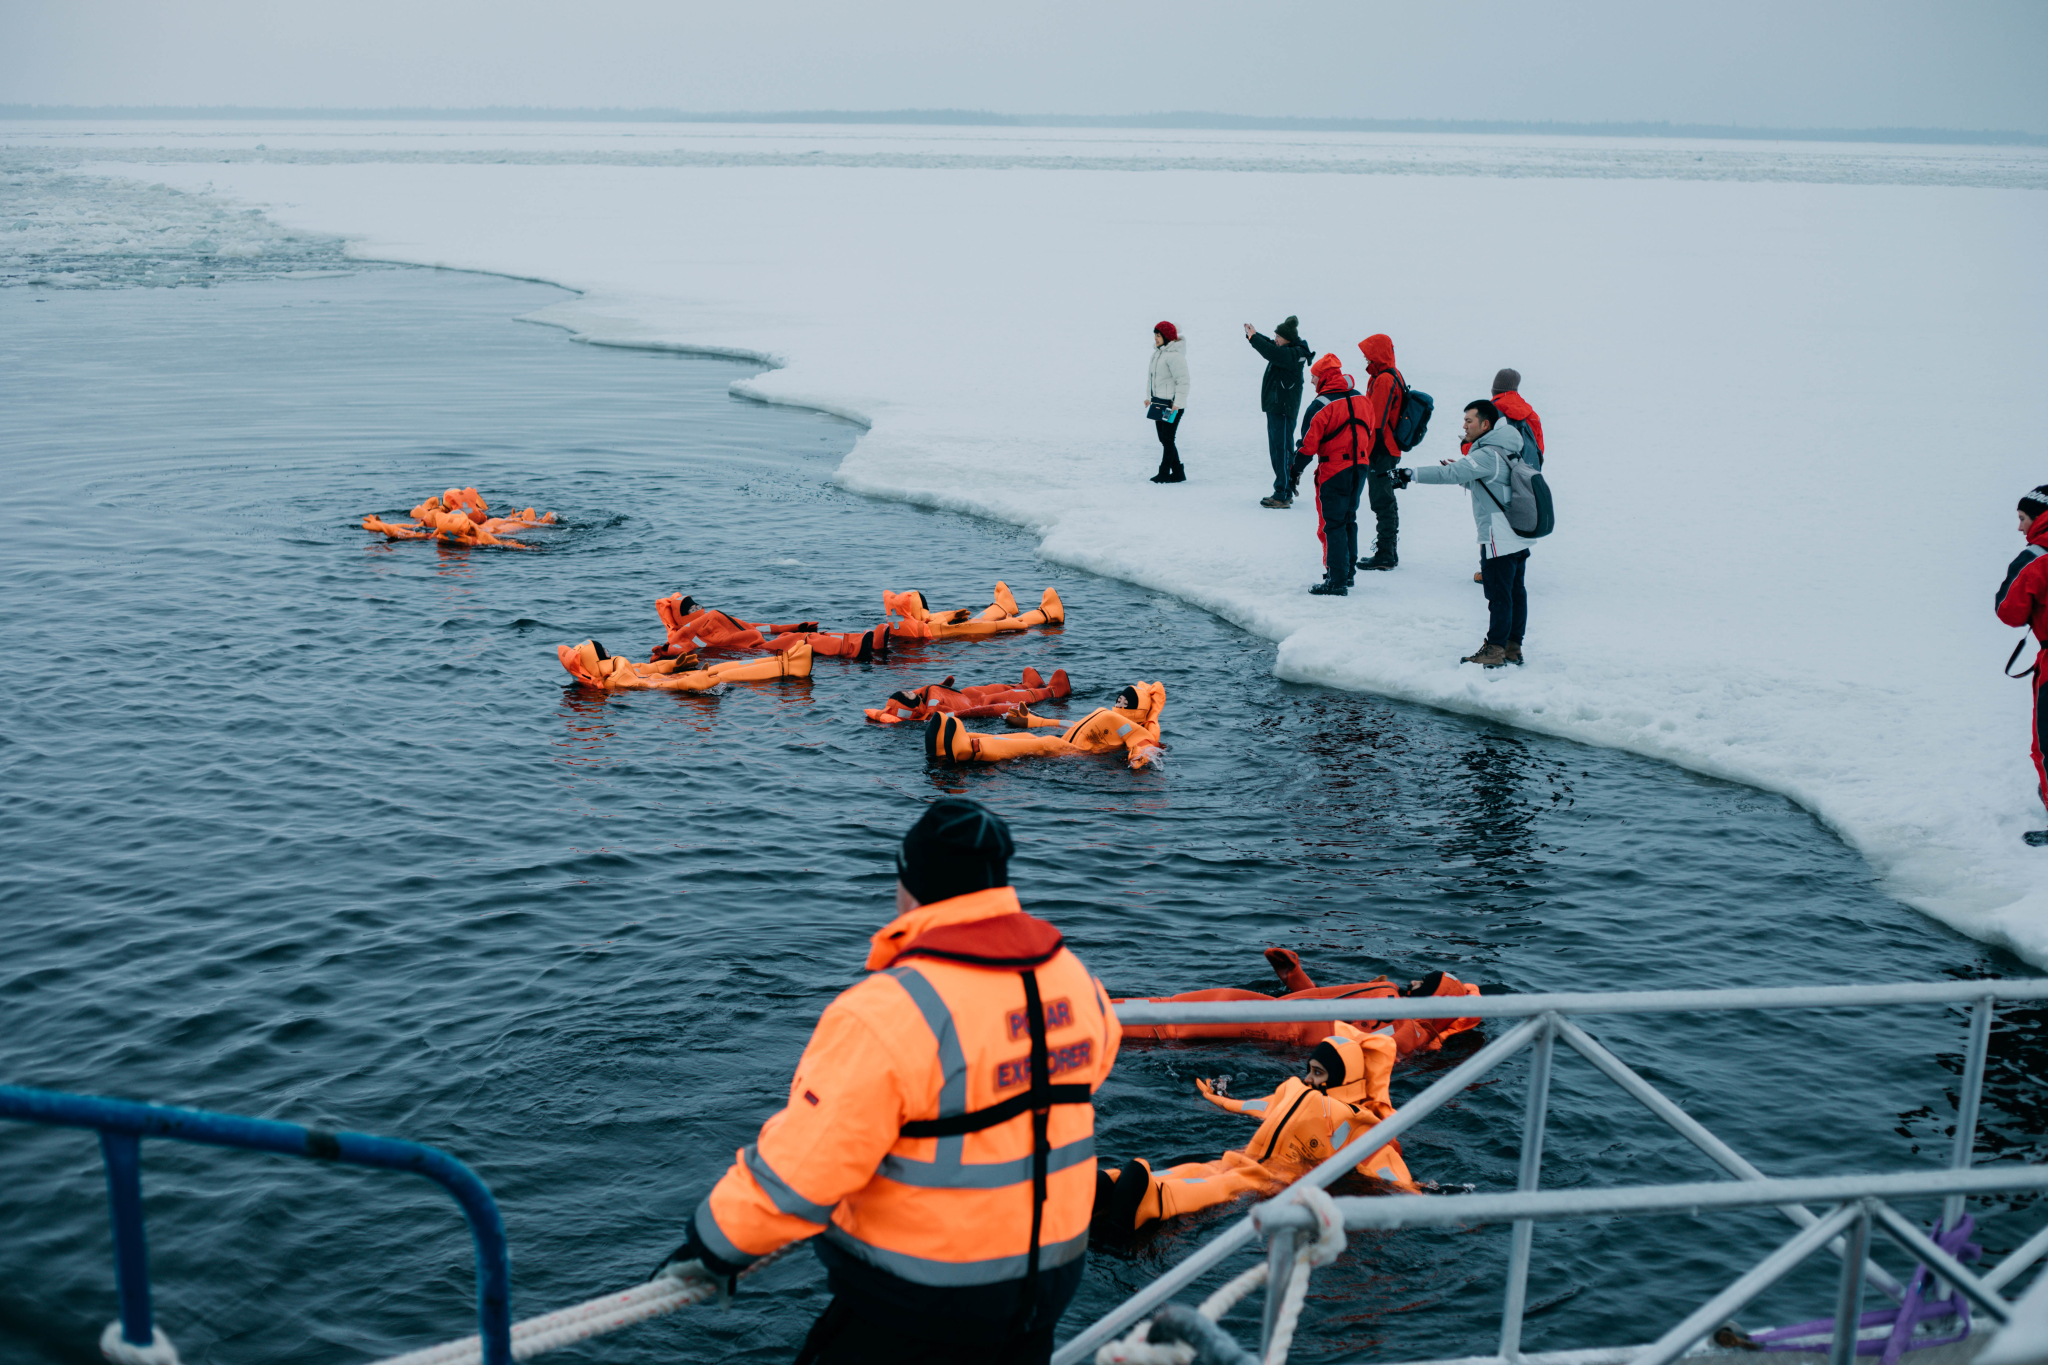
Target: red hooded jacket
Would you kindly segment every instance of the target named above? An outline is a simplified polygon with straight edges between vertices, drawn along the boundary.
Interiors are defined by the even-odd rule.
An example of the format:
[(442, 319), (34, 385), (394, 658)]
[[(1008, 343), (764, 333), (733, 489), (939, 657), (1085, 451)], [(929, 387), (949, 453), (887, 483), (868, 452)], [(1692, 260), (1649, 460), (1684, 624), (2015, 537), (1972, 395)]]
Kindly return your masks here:
[(1388, 455), (1398, 460), (1402, 453), (1393, 439), (1392, 428), (1400, 414), (1400, 396), (1406, 386), (1396, 366), (1394, 345), (1387, 334), (1373, 334), (1358, 344), (1367, 361), (1368, 384), (1365, 405), (1372, 430), (1372, 443), (1368, 450), (1370, 456)]
[(2011, 627), (2027, 626), (2044, 646), (2048, 646), (2048, 513), (2043, 513), (2032, 522), (2027, 535), (2029, 549), (2014, 561), (1996, 600), (1998, 620)]
[(1370, 417), (1370, 400), (1355, 390), (1352, 376), (1342, 372), (1328, 355), (1311, 370), (1316, 380), (1318, 397), (1310, 413), (1300, 444), (1301, 454), (1317, 458), (1316, 481), (1318, 485), (1369, 457), (1376, 431)]

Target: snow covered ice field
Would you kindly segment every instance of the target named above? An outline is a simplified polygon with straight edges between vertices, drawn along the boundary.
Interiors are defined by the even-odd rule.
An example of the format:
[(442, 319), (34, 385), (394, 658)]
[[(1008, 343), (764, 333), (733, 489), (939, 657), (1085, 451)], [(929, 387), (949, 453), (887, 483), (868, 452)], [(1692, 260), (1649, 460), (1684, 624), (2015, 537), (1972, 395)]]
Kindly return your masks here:
[[(592, 341), (768, 357), (784, 367), (738, 386), (755, 397), (851, 415), (872, 425), (837, 474), (849, 489), (1004, 519), (1036, 530), (1046, 557), (1171, 592), (1275, 640), (1285, 677), (1377, 692), (1645, 754), (1794, 797), (1861, 851), (1908, 904), (2048, 966), (2048, 855), (2018, 838), (2043, 822), (2026, 755), (2026, 688), (1999, 676), (2015, 636), (1991, 616), (1991, 593), (2014, 552), (2013, 502), (2048, 473), (2037, 432), (2048, 371), (2047, 150), (1092, 130), (602, 125), (0, 123), (9, 167), (68, 167), (218, 196), (209, 234), (289, 230), (347, 237), (353, 256), (542, 278), (583, 292), (534, 316)], [(1531, 555), (1528, 667), (1487, 673), (1457, 664), (1485, 627), (1465, 495), (1426, 486), (1403, 493), (1402, 567), (1332, 601), (1305, 594), (1321, 570), (1309, 499), (1282, 513), (1256, 505), (1269, 483), (1255, 357), (1240, 332), (1295, 312), (1308, 342), (1362, 376), (1359, 338), (1391, 333), (1406, 376), (1440, 405), (1419, 461), (1454, 454), (1457, 410), (1511, 364), (1544, 420), (1560, 528)], [(1141, 411), (1151, 323), (1166, 317), (1188, 338), (1193, 390), (1181, 443), (1188, 484), (1149, 485), (1158, 447)], [(140, 233), (170, 196), (130, 202)]]

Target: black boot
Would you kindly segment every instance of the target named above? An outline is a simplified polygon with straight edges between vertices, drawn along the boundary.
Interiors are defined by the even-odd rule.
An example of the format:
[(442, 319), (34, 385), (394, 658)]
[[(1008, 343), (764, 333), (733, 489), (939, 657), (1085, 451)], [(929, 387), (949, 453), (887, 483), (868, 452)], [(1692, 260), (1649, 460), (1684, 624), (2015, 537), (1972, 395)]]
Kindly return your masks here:
[(1360, 569), (1378, 571), (1395, 569), (1399, 563), (1396, 548), (1392, 542), (1376, 542), (1373, 554), (1370, 557), (1358, 560), (1356, 567)]
[(1348, 587), (1343, 583), (1328, 578), (1310, 588), (1309, 593), (1316, 595), (1335, 595), (1340, 596), (1348, 594)]
[(2028, 831), (2023, 834), (2024, 842), (2030, 846), (2037, 847), (2048, 847), (2048, 829), (2033, 831)]

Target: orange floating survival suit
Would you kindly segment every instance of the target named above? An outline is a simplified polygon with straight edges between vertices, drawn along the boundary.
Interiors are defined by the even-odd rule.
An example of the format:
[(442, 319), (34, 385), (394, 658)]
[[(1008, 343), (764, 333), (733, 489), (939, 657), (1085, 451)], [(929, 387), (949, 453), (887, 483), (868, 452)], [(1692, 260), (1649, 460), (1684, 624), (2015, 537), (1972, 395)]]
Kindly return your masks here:
[(521, 530), (555, 523), (555, 513), (538, 516), (532, 507), (498, 518), (488, 517), (486, 503), (474, 487), (448, 490), (438, 497), (430, 497), (410, 511), (414, 525), (388, 523), (373, 514), (364, 516), (363, 529), (395, 539), (438, 539), (448, 544), (475, 545), (497, 545), (519, 549), (535, 548), (505, 538)]
[(562, 666), (580, 683), (606, 690), (662, 690), (703, 691), (731, 682), (810, 677), (812, 670), (812, 652), (801, 636), (796, 645), (767, 659), (718, 663), (698, 670), (679, 667), (695, 660), (669, 660), (637, 664), (621, 656), (607, 654), (594, 640), (577, 645), (556, 647)]
[(778, 652), (790, 649), (799, 638), (807, 640), (814, 653), (828, 657), (847, 657), (863, 661), (888, 655), (888, 637), (884, 626), (869, 632), (838, 633), (820, 632), (817, 622), (757, 623), (742, 621), (718, 610), (697, 608), (693, 598), (678, 594), (658, 600), (655, 606), (667, 633), (667, 643), (652, 652), (658, 658), (694, 652), (697, 648), (752, 649)]
[[(1312, 1171), (1352, 1139), (1397, 1112), (1387, 1098), (1386, 1083), (1392, 1064), (1392, 1042), (1381, 1035), (1367, 1042), (1335, 1035), (1323, 1039), (1316, 1056), (1328, 1066), (1333, 1054), (1343, 1065), (1324, 1088), (1291, 1076), (1263, 1100), (1237, 1100), (1217, 1093), (1205, 1079), (1196, 1081), (1201, 1095), (1220, 1108), (1260, 1119), (1260, 1127), (1245, 1148), (1225, 1153), (1215, 1161), (1184, 1163), (1155, 1174), (1146, 1168), (1151, 1186), (1137, 1203), (1134, 1226), (1215, 1206), (1248, 1193), (1270, 1195)], [(1396, 1141), (1382, 1147), (1358, 1164), (1357, 1171), (1409, 1192), (1417, 1192)]]
[(898, 619), (889, 622), (889, 632), (902, 639), (984, 638), (996, 635), (1020, 632), (1040, 625), (1060, 625), (1064, 623), (1064, 606), (1056, 591), (1049, 587), (1042, 594), (1039, 607), (1021, 614), (1014, 613), (1014, 601), (1005, 584), (997, 583), (997, 601), (979, 615), (971, 617), (969, 608), (946, 613), (934, 613), (925, 606), (921, 592), (883, 593), (885, 610)]
[(1093, 1094), (1111, 1072), (1121, 1033), (1105, 994), (1054, 927), (1023, 912), (1014, 889), (1005, 885), (915, 907), (873, 936), (866, 965), (875, 973), (838, 996), (821, 1015), (790, 1084), (786, 1108), (767, 1121), (695, 1212), (694, 1235), (715, 1257), (744, 1267), (786, 1243), (815, 1235), (834, 1288), (906, 1316), (956, 1317), (973, 1286), (1032, 1285), (1039, 1272), (1071, 1264), (1086, 1251), (1095, 1185)]
[[(934, 713), (927, 722), (926, 748), (929, 759), (953, 762), (995, 762), (1020, 757), (1125, 751), (1130, 768), (1141, 769), (1156, 758), (1163, 747), (1159, 720), (1164, 701), (1163, 682), (1139, 683), (1126, 687), (1116, 708), (1100, 708), (1067, 727), (1061, 735), (991, 735), (970, 731), (954, 716)], [(1036, 717), (1021, 708), (1005, 716), (1012, 724), (1031, 727), (1055, 727), (1061, 723)]]
[[(1309, 1046), (1332, 1032), (1359, 1038), (1384, 1034), (1392, 1039), (1400, 1059), (1419, 1051), (1439, 1051), (1445, 1038), (1478, 1026), (1478, 1018), (1344, 1022), (1335, 1020), (1296, 1022), (1257, 1022), (1213, 1024), (1131, 1025), (1126, 1036), (1136, 1040), (1247, 1038)], [(1480, 996), (1481, 986), (1462, 982), (1448, 972), (1434, 972), (1404, 989), (1384, 976), (1365, 982), (1323, 987), (1315, 986), (1291, 950), (1271, 947), (1265, 954), (1289, 991), (1277, 997), (1237, 988), (1214, 988), (1146, 999), (1153, 1003), (1250, 1000), (1261, 1001), (1456, 996)]]
[(974, 718), (1000, 716), (1018, 707), (1051, 698), (1064, 698), (1071, 693), (1071, 684), (1064, 669), (1055, 670), (1049, 682), (1033, 669), (1026, 667), (1020, 684), (987, 684), (954, 689), (952, 675), (940, 682), (894, 693), (881, 708), (865, 708), (864, 713), (871, 722), (887, 724), (926, 720), (935, 712)]

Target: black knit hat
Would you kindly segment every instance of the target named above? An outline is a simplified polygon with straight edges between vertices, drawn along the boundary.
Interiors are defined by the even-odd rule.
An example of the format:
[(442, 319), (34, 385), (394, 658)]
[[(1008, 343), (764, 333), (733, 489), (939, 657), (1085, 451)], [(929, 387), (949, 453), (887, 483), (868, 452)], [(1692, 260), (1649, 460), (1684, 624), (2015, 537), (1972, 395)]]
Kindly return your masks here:
[(1291, 314), (1281, 323), (1276, 326), (1274, 330), (1275, 335), (1290, 343), (1299, 343), (1298, 324), (1298, 318)]
[(980, 804), (969, 799), (948, 797), (933, 801), (905, 836), (896, 860), (899, 879), (912, 897), (922, 905), (1008, 884), (1007, 863), (1014, 852), (1014, 842), (1004, 820)]
[(2037, 518), (2044, 512), (2048, 512), (2048, 484), (2043, 484), (2022, 495), (2017, 504), (2019, 510)]
[(1329, 1078), (1327, 1084), (1332, 1088), (1346, 1083), (1346, 1069), (1343, 1057), (1331, 1039), (1326, 1038), (1317, 1044), (1311, 1055), (1311, 1062), (1320, 1062)]
[(1497, 372), (1492, 384), (1492, 393), (1496, 395), (1506, 392), (1515, 392), (1519, 390), (1521, 376), (1518, 370), (1504, 367)]

